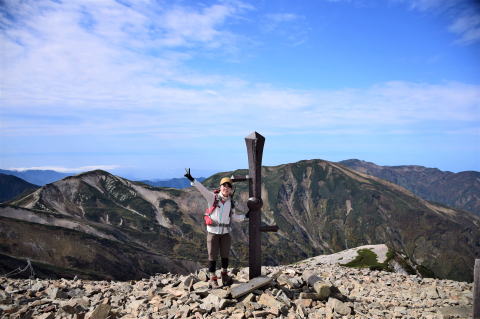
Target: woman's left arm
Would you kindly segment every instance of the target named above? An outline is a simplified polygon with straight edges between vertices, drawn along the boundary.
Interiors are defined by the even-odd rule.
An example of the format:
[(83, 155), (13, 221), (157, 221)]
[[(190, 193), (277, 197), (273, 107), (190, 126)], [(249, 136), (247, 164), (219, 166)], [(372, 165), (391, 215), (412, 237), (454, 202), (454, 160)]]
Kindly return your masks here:
[(246, 219), (246, 215), (244, 214), (237, 214), (237, 212), (236, 208), (233, 208), (232, 210), (232, 214), (231, 216), (233, 220), (233, 221), (237, 222), (241, 222), (245, 220)]

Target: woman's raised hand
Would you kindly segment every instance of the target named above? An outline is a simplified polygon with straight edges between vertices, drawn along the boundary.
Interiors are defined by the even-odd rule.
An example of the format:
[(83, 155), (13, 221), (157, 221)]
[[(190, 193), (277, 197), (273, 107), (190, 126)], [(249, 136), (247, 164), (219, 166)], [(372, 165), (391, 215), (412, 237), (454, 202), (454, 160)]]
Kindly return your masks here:
[(194, 179), (190, 173), (190, 168), (186, 168), (185, 171), (186, 169), (186, 174), (184, 176), (189, 180), (192, 182), (194, 181)]

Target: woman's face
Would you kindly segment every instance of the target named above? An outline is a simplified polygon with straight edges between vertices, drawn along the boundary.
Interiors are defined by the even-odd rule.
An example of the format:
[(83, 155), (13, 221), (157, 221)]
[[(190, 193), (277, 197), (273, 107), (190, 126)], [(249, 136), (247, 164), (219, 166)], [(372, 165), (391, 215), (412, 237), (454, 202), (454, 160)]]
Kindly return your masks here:
[(222, 196), (227, 197), (231, 194), (232, 188), (232, 187), (229, 183), (225, 183), (220, 186), (220, 190), (222, 194)]

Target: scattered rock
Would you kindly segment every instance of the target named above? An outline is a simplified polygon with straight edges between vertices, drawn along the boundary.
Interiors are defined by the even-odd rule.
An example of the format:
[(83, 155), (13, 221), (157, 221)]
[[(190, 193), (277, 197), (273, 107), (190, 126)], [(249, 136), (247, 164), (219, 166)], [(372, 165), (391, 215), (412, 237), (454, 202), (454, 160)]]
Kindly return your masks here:
[(261, 295), (258, 301), (259, 304), (272, 308), (280, 310), (279, 311), (284, 309), (285, 305), (283, 302), (281, 302), (274, 297), (266, 293), (265, 293)]
[(35, 319), (52, 319), (54, 318), (54, 314), (51, 312), (47, 313), (41, 314), (37, 316), (35, 316)]
[(51, 299), (63, 299), (67, 297), (66, 295), (60, 288), (56, 287), (48, 287), (45, 292), (49, 297)]
[(111, 309), (111, 306), (107, 304), (100, 304), (95, 308), (91, 314), (87, 314), (85, 317), (85, 319), (106, 319), (110, 313)]
[(246, 283), (233, 287), (232, 288), (232, 296), (233, 298), (237, 298), (244, 295), (256, 290), (261, 287), (268, 285), (273, 281), (270, 277), (261, 276), (263, 277), (258, 277), (254, 278)]
[(190, 290), (195, 283), (199, 281), (199, 280), (196, 276), (192, 275), (188, 275), (182, 282), (182, 285), (185, 290)]
[(330, 311), (334, 311), (337, 313), (341, 315), (347, 315), (351, 314), (352, 309), (347, 305), (343, 302), (335, 298), (329, 298), (326, 306), (327, 310), (330, 309)]
[(209, 277), (207, 271), (204, 269), (203, 269), (198, 272), (198, 279), (201, 281), (207, 282), (209, 279)]
[(313, 258), (293, 265), (261, 268), (265, 276), (249, 280), (247, 267), (231, 272), (235, 282), (231, 288), (209, 289), (208, 283), (193, 275), (159, 274), (145, 279), (127, 282), (68, 280), (29, 280), (0, 278), (0, 317), (7, 319), (30, 318), (50, 319), (54, 318), (95, 319), (118, 318), (148, 318), (189, 319), (222, 318), (249, 319), (254, 317), (263, 318), (306, 318), (311, 319), (349, 317), (378, 319), (383, 318), (414, 318), (437, 319), (469, 317), (472, 307), (472, 283), (439, 280), (386, 272), (347, 268), (338, 265), (320, 264)]

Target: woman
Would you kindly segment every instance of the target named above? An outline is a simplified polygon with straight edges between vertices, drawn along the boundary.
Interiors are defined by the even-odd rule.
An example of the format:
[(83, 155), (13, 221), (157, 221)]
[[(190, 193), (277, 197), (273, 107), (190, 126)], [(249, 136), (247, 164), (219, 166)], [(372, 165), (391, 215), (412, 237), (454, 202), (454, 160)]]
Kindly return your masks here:
[(236, 214), (234, 204), (231, 197), (233, 193), (232, 184), (232, 180), (228, 177), (222, 178), (220, 182), (220, 189), (218, 193), (211, 192), (199, 182), (192, 177), (190, 173), (190, 169), (186, 169), (185, 177), (190, 180), (192, 186), (199, 190), (208, 203), (208, 207), (212, 207), (215, 202), (216, 206), (210, 215), (212, 221), (212, 225), (207, 225), (207, 246), (209, 263), (208, 268), (210, 275), (210, 287), (215, 288), (219, 288), (216, 273), (216, 260), (220, 252), (221, 259), (221, 267), (222, 265), (221, 277), (223, 285), (231, 285), (231, 278), (228, 274), (229, 254), (231, 243), (230, 233), (231, 229), (231, 220), (239, 222), (244, 220), (248, 215), (244, 215)]

